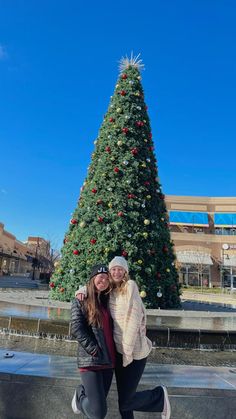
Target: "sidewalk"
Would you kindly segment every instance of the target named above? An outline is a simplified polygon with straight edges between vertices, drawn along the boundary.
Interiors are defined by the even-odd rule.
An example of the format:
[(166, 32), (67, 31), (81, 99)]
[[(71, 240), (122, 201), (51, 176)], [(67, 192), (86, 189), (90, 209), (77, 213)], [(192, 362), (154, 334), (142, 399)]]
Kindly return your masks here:
[(187, 300), (189, 300), (201, 302), (207, 302), (224, 304), (228, 304), (233, 306), (236, 307), (236, 297), (234, 294), (233, 296), (229, 294), (216, 294), (212, 293), (212, 294), (198, 292), (194, 292), (186, 291), (188, 292), (183, 291), (181, 298), (182, 301)]
[[(8, 288), (1, 288), (1, 281), (0, 283), (0, 301), (2, 301), (20, 304), (24, 304), (28, 305), (57, 307), (62, 308), (66, 308), (70, 309), (72, 303), (68, 302), (62, 302), (49, 299), (49, 291), (47, 290), (30, 289)], [(218, 295), (220, 294), (208, 294), (192, 292), (184, 292), (180, 299), (183, 301), (191, 301), (206, 302), (224, 304), (233, 305), (236, 309), (236, 298), (226, 294)]]
[[(79, 374), (77, 369), (76, 358), (62, 356), (42, 355), (24, 352), (14, 352), (13, 358), (4, 358), (5, 350), (0, 350), (0, 417), (10, 419), (70, 419), (74, 418), (70, 405), (74, 390), (79, 382)], [(141, 389), (150, 388), (160, 385), (167, 385), (172, 407), (172, 414), (171, 419), (220, 419), (224, 417), (228, 419), (235, 419), (236, 403), (236, 375), (235, 371), (225, 367), (205, 367), (147, 364), (141, 382)], [(107, 419), (113, 419), (118, 418), (117, 395), (115, 383), (113, 383), (108, 399), (108, 412)], [(159, 414), (136, 413), (135, 418), (153, 419), (154, 415), (159, 418)], [(14, 399), (11, 398), (14, 393)]]
[(70, 309), (72, 303), (68, 302), (62, 302), (49, 299), (49, 291), (40, 290), (34, 289), (26, 289), (8, 288), (4, 289), (4, 288), (0, 289), (0, 301), (8, 302), (12, 303), (29, 305), (45, 307), (66, 308)]
[[(208, 367), (184, 365), (160, 365), (152, 363), (148, 363), (145, 369), (142, 379), (142, 384), (146, 384), (150, 386), (163, 384), (172, 389), (190, 387), (188, 388), (209, 389), (236, 390), (236, 369), (228, 367)], [(54, 379), (61, 379), (78, 380), (79, 375), (77, 367), (76, 357), (49, 355), (35, 353), (11, 351), (0, 349), (0, 374), (3, 373), (53, 378)], [(12, 358), (4, 357), (6, 353), (15, 355)]]

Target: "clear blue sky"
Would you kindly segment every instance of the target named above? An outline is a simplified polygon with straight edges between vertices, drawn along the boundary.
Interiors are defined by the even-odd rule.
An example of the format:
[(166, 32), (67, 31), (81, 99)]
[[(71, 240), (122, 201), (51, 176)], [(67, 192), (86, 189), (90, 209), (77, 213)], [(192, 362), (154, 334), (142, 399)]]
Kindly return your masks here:
[(236, 0), (134, 0), (114, 2), (109, 1), (53, 0), (0, 0), (0, 154), (1, 158), (0, 185), (0, 222), (20, 240), (25, 240), (28, 235), (40, 235), (60, 244), (79, 195), (79, 191), (85, 177), (96, 137), (115, 85), (118, 74), (118, 60), (133, 50), (135, 54), (141, 53), (146, 68), (143, 74), (143, 85), (150, 116), (161, 182), (164, 194), (173, 194), (207, 196), (236, 196), (236, 171), (235, 167), (236, 149)]

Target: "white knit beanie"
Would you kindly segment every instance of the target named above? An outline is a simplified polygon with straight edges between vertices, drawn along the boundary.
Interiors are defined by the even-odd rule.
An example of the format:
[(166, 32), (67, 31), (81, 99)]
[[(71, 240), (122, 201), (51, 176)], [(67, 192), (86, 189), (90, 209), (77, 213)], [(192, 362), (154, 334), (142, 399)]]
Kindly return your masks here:
[(109, 270), (114, 267), (119, 266), (117, 267), (122, 267), (128, 274), (129, 270), (127, 262), (125, 258), (121, 256), (115, 256), (111, 261), (109, 264)]

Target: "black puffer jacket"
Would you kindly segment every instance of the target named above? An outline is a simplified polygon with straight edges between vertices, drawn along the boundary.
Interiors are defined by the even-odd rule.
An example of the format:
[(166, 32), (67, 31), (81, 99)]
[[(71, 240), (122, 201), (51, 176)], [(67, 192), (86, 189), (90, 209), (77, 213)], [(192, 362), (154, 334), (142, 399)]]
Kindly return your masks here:
[[(106, 343), (104, 333), (102, 328), (92, 326), (88, 324), (88, 323), (84, 306), (82, 302), (79, 302), (77, 299), (73, 301), (71, 311), (71, 328), (72, 334), (77, 340), (79, 342), (77, 355), (78, 367), (85, 367), (102, 366), (106, 365), (108, 368), (112, 368), (112, 362)], [(90, 355), (95, 352), (97, 350), (96, 356)]]

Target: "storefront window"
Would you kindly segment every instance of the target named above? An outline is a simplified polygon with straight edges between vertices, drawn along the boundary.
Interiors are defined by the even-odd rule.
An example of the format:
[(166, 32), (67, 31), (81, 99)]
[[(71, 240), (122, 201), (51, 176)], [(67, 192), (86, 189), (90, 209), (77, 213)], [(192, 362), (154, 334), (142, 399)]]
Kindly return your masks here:
[(210, 285), (210, 266), (206, 265), (202, 266), (192, 265), (183, 265), (180, 271), (180, 277), (179, 275), (180, 280), (183, 284), (184, 285), (188, 286), (201, 287), (209, 287)]

